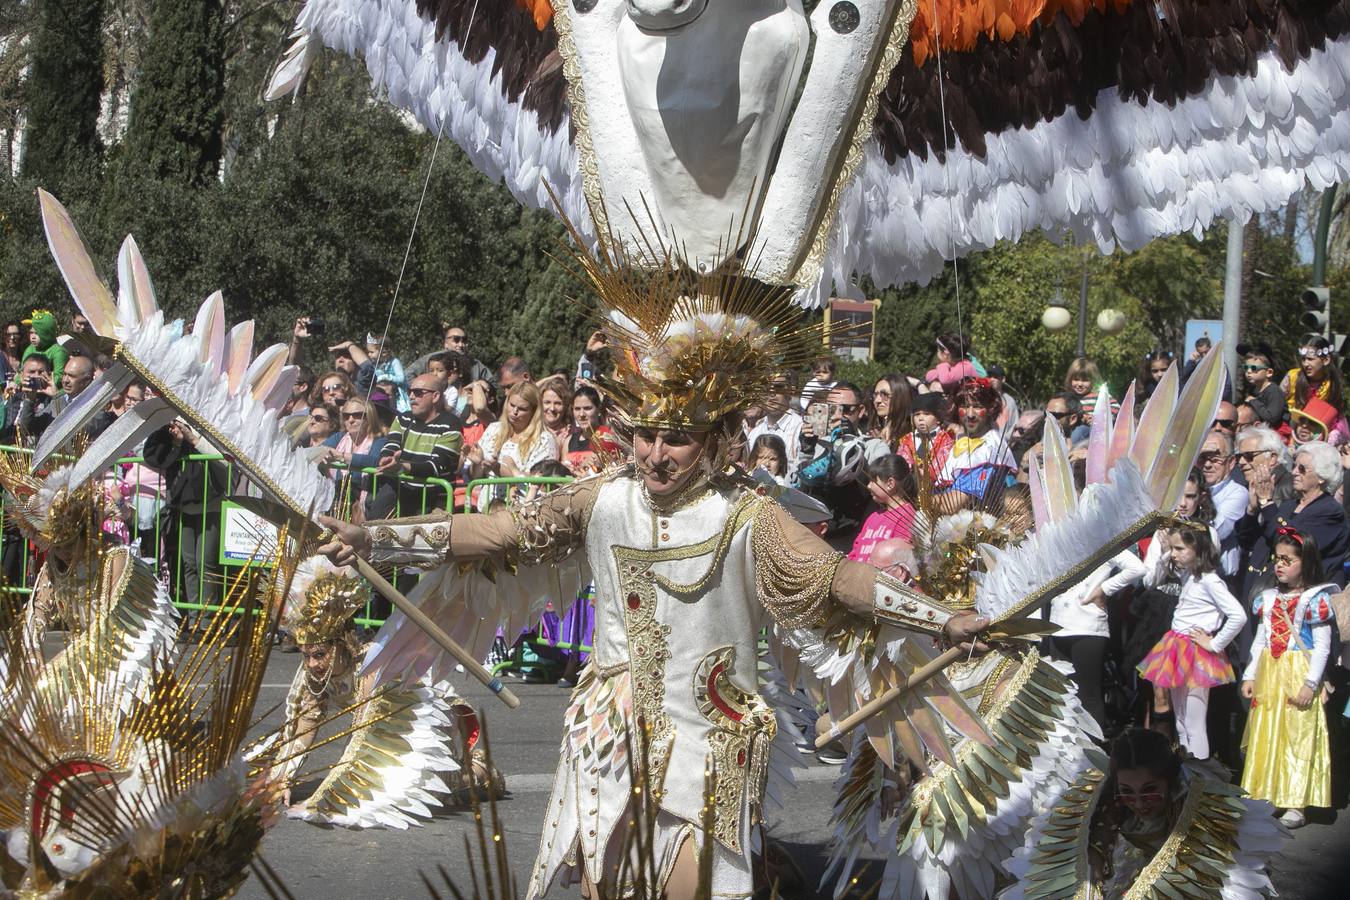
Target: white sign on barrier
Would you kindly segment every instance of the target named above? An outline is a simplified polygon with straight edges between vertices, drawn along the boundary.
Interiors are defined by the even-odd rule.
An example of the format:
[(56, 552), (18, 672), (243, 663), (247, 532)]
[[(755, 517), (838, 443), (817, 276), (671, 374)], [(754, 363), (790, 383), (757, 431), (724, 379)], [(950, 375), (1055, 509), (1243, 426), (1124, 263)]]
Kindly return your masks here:
[(237, 504), (225, 500), (221, 507), (220, 564), (225, 565), (262, 565), (267, 563), (275, 552), (278, 539), (278, 529), (274, 524)]

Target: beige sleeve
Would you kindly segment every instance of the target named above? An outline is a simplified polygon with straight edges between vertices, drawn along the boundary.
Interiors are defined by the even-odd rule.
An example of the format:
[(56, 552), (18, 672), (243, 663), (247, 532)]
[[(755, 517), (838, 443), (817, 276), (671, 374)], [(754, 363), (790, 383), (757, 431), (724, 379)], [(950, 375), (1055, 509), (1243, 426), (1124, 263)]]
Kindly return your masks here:
[(599, 477), (569, 484), (522, 505), (485, 514), (452, 515), (443, 512), (425, 516), (367, 522), (365, 526), (371, 538), (371, 563), (434, 568), (450, 559), (468, 561), (484, 559), (504, 559), (515, 564), (530, 565), (559, 561), (582, 545), (592, 506), (605, 479)]
[(867, 564), (846, 559), (812, 531), (796, 521), (781, 505), (765, 500), (752, 523), (757, 582), (763, 603), (779, 624), (788, 627), (822, 627), (839, 606), (867, 620), (874, 619), (928, 634), (940, 634), (953, 611)]

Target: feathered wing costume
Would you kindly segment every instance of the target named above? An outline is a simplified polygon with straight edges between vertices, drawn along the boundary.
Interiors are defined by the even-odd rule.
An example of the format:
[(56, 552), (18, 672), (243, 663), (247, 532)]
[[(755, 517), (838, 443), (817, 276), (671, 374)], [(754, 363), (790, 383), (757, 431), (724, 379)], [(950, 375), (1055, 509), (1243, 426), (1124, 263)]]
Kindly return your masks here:
[[(24, 537), (45, 554), (16, 638), (29, 660), (39, 691), (65, 694), (73, 683), (87, 679), (81, 661), (96, 655), (104, 662), (99, 672), (112, 679), (103, 689), (127, 712), (137, 699), (144, 701), (150, 688), (152, 668), (175, 660), (179, 619), (167, 591), (150, 564), (133, 554), (129, 548), (104, 546), (100, 527), (109, 511), (100, 485), (73, 481), (71, 466), (64, 466), (43, 476), (29, 475), (26, 454), (0, 454), (0, 483), (11, 498), (5, 511)], [(67, 633), (64, 649), (46, 661), (42, 644), (47, 627), (61, 622)], [(19, 693), (0, 700), (0, 707), (15, 711)]]
[(302, 665), (296, 673), (285, 703), (286, 720), (274, 741), (249, 756), (256, 765), (271, 759), (278, 777), (290, 787), (300, 772), (322, 721), (339, 713), (355, 710), (350, 739), (339, 762), (331, 768), (316, 790), (287, 814), (312, 822), (353, 827), (385, 826), (403, 829), (431, 816), (452, 788), (448, 782), (460, 769), (453, 733), (455, 715), (446, 684), (438, 688), (423, 681), (408, 685), (392, 684), (378, 691), (355, 671), (365, 651), (356, 638), (351, 618), (366, 606), (370, 588), (354, 574), (332, 566), (321, 556), (302, 561), (292, 579), (281, 622), (301, 646), (328, 643), (335, 649), (328, 676), (316, 684)]
[(77, 307), (88, 318), (92, 334), (107, 341), (113, 362), (45, 431), (34, 452), (33, 466), (39, 466), (75, 435), (128, 383), (136, 378), (154, 387), (156, 396), (136, 405), (89, 445), (72, 466), (71, 482), (79, 484), (108, 467), (113, 461), (152, 432), (181, 416), (231, 460), (252, 485), (236, 482), (236, 489), (284, 500), (289, 508), (303, 513), (326, 512), (333, 504), (335, 487), (307, 455), (294, 449), (277, 414), (290, 395), (299, 368), (286, 365), (286, 345), (275, 344), (253, 355), (254, 324), (251, 320), (227, 327), (222, 293), (216, 291), (200, 305), (190, 331), (181, 320), (168, 321), (158, 306), (150, 276), (132, 236), (125, 239), (118, 255), (118, 289), (116, 298), (104, 284), (68, 212), (53, 196), (39, 189), (42, 216), (50, 250)]
[[(146, 680), (129, 705), (118, 675), (124, 661), (105, 644), (74, 637), (61, 654), (71, 675), (55, 684), (14, 635), (3, 650), (8, 710), (0, 727), (0, 829), (6, 842), (0, 873), (6, 890), (25, 897), (99, 896), (129, 900), (169, 892), (178, 897), (207, 898), (230, 896), (242, 882), (265, 829), (275, 820), (275, 802), (282, 786), (267, 774), (251, 771), (240, 753), (263, 677), (276, 623), (275, 613), (256, 605), (257, 592), (237, 581), (200, 642), (176, 668), (162, 651), (148, 662)], [(94, 590), (106, 590), (97, 582), (110, 570), (93, 566)]]
[[(532, 896), (582, 873), (596, 883), (621, 873), (636, 776), (657, 787), (656, 871), (666, 874), (684, 835), (713, 841), (713, 888), (736, 895), (745, 885), (751, 822), (758, 821), (776, 722), (756, 676), (754, 634), (771, 626), (778, 663), (791, 681), (806, 674), (821, 679), (836, 723), (929, 662), (950, 607), (863, 564), (842, 561), (756, 484), (729, 470), (718, 457), (676, 497), (656, 501), (632, 466), (568, 485), (517, 510), (472, 517), (437, 516), (367, 523), (375, 561), (429, 569), (411, 597), (433, 619), (454, 624), (456, 638), (483, 653), (497, 628), (529, 624), (550, 596), (566, 596), (592, 578), (597, 586), (595, 654), (577, 687), (566, 716), (561, 762), (531, 886)], [(616, 366), (602, 385), (636, 428), (698, 432), (724, 428), (741, 406), (771, 392), (774, 373), (797, 366), (819, 341), (817, 330), (799, 325), (786, 288), (772, 288), (729, 266), (696, 276), (673, 254), (634, 266), (617, 263), (603, 241), (600, 256), (580, 255), (577, 265), (602, 302)], [(982, 543), (977, 549), (989, 570), (972, 590), (976, 609), (1002, 622), (1024, 615), (1051, 592), (1065, 589), (1156, 521), (1180, 489), (1173, 469), (1194, 459), (1222, 387), (1222, 369), (1212, 362), (1197, 372), (1179, 401), (1175, 371), (1152, 402), (1137, 433), (1124, 413), (1117, 428), (1104, 413), (1093, 443), (1092, 485), (1078, 498), (1062, 442), (1052, 445), (1035, 487), (1038, 533), (1002, 552)], [(961, 766), (945, 727), (984, 749), (999, 739), (944, 678), (910, 691), (865, 724), (869, 744), (884, 765)], [(378, 634), (367, 664), (382, 677), (447, 676), (454, 663), (397, 613)], [(1045, 665), (1029, 690), (1064, 684), (1061, 671)], [(711, 823), (703, 832), (704, 772), (709, 772)], [(874, 609), (874, 622), (846, 611), (864, 603)], [(1019, 781), (1033, 762), (1019, 757)], [(964, 807), (949, 816), (959, 830)]]
[[(879, 764), (870, 742), (856, 739), (841, 776), (832, 818), (834, 830), (830, 861), (821, 883), (835, 883), (835, 897), (842, 897), (856, 884), (854, 868), (865, 851), (880, 857), (882, 868), (877, 896), (883, 900), (993, 897), (999, 885), (1009, 880), (1000, 865), (1019, 846), (1034, 814), (1049, 805), (1090, 763), (1089, 752), (1101, 738), (1100, 729), (1079, 703), (1068, 665), (1042, 658), (1031, 643), (1011, 642), (996, 645), (990, 653), (949, 666), (948, 676), (984, 720), (994, 741), (988, 747), (953, 733), (953, 764), (930, 760), (928, 770), (912, 780), (905, 767), (898, 773)], [(956, 606), (972, 603), (976, 587), (970, 576), (979, 563), (980, 544), (1005, 546), (1022, 538), (1027, 519), (1022, 510), (997, 518), (988, 513), (967, 511), (933, 521), (931, 510), (923, 510), (917, 530), (918, 584)]]
[[(869, 843), (885, 859), (880, 897), (991, 896), (1007, 879), (999, 860), (1020, 845), (1032, 819), (1092, 765), (1092, 740), (1101, 738), (1098, 728), (1079, 704), (1066, 667), (1014, 645), (998, 645), (988, 657), (950, 669), (953, 682), (972, 696), (994, 740), (990, 746), (966, 740), (955, 745), (956, 764), (935, 764), (906, 792), (876, 764), (868, 746), (854, 746), (834, 811), (836, 829), (831, 870), (847, 875)], [(1158, 511), (1172, 508), (1222, 392), (1223, 370), (1212, 362), (1178, 395), (1178, 371), (1173, 365), (1135, 424), (1132, 385), (1114, 421), (1104, 389), (1096, 400), (1083, 490), (1076, 489), (1063, 437), (1057, 429), (1047, 429), (1044, 458), (1033, 462), (1029, 487), (1033, 532), (1013, 537), (987, 513), (966, 511), (917, 530), (932, 546), (921, 548), (920, 585), (956, 606), (969, 602), (996, 624), (1028, 613), (1044, 600), (1066, 589), (1164, 517)], [(896, 791), (893, 815), (886, 815), (893, 800), (882, 792)]]
[[(1106, 897), (1139, 900), (1152, 897), (1217, 897), (1223, 900), (1258, 900), (1273, 893), (1266, 867), (1291, 836), (1277, 820), (1269, 803), (1250, 799), (1227, 781), (1227, 773), (1198, 764), (1183, 769), (1184, 794), (1173, 803), (1171, 829), (1152, 854), (1097, 823), (1094, 818), (1113, 798), (1103, 796), (1109, 762), (1103, 753), (1093, 752), (1093, 765), (1077, 777), (1050, 806), (1038, 814), (1026, 833), (1024, 843), (1005, 864), (1019, 881), (1000, 896), (1008, 900), (1101, 900)], [(1107, 869), (1094, 866), (1093, 855), (1110, 861)]]
[(1130, 251), (1161, 235), (1200, 231), (1217, 221), (1281, 209), (1307, 185), (1320, 190), (1350, 177), (1350, 9), (1348, 0), (1214, 0), (1185, 4), (1140, 0), (820, 0), (808, 16), (799, 0), (668, 3), (595, 0), (308, 0), (298, 19), (295, 43), (272, 79), (272, 98), (296, 91), (321, 45), (363, 58), (377, 90), (462, 146), (476, 165), (529, 206), (547, 207), (550, 190), (571, 222), (588, 221), (587, 206), (608, 208), (608, 225), (627, 241), (645, 229), (648, 214), (696, 260), (713, 262), (735, 244), (747, 214), (774, 225), (755, 236), (761, 278), (802, 288), (814, 303), (863, 274), (880, 286), (932, 278), (946, 260), (1039, 230)]

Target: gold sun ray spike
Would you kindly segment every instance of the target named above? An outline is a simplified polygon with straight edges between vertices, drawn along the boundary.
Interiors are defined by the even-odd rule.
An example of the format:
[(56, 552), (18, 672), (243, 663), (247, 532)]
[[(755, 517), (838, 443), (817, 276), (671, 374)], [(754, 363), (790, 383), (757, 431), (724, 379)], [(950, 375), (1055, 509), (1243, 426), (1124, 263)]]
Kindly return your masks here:
[[(753, 265), (744, 255), (728, 255), (717, 267), (703, 272), (653, 235), (656, 227), (644, 231), (636, 246), (621, 247), (612, 233), (600, 229), (593, 254), (579, 228), (563, 217), (572, 245), (567, 258), (558, 257), (571, 273), (599, 297), (601, 303), (586, 310), (611, 339), (614, 372), (597, 379), (597, 386), (629, 412), (633, 426), (704, 431), (733, 411), (772, 394), (774, 381), (782, 372), (805, 366), (820, 353), (830, 333), (842, 327), (807, 321), (803, 310), (793, 304), (793, 289), (759, 280)], [(751, 220), (736, 237), (752, 247), (756, 223)]]

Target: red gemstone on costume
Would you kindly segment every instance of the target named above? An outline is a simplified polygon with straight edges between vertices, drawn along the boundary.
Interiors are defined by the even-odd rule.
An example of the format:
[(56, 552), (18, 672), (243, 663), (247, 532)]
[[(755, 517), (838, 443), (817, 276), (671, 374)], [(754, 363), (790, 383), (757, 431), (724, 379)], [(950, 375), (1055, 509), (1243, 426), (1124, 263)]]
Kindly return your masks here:
[(746, 753), (744, 749), (738, 750), (737, 759), (737, 765), (744, 767), (746, 760)]
[(632, 592), (627, 597), (627, 604), (630, 610), (637, 610), (640, 606), (640, 597), (636, 592)]

